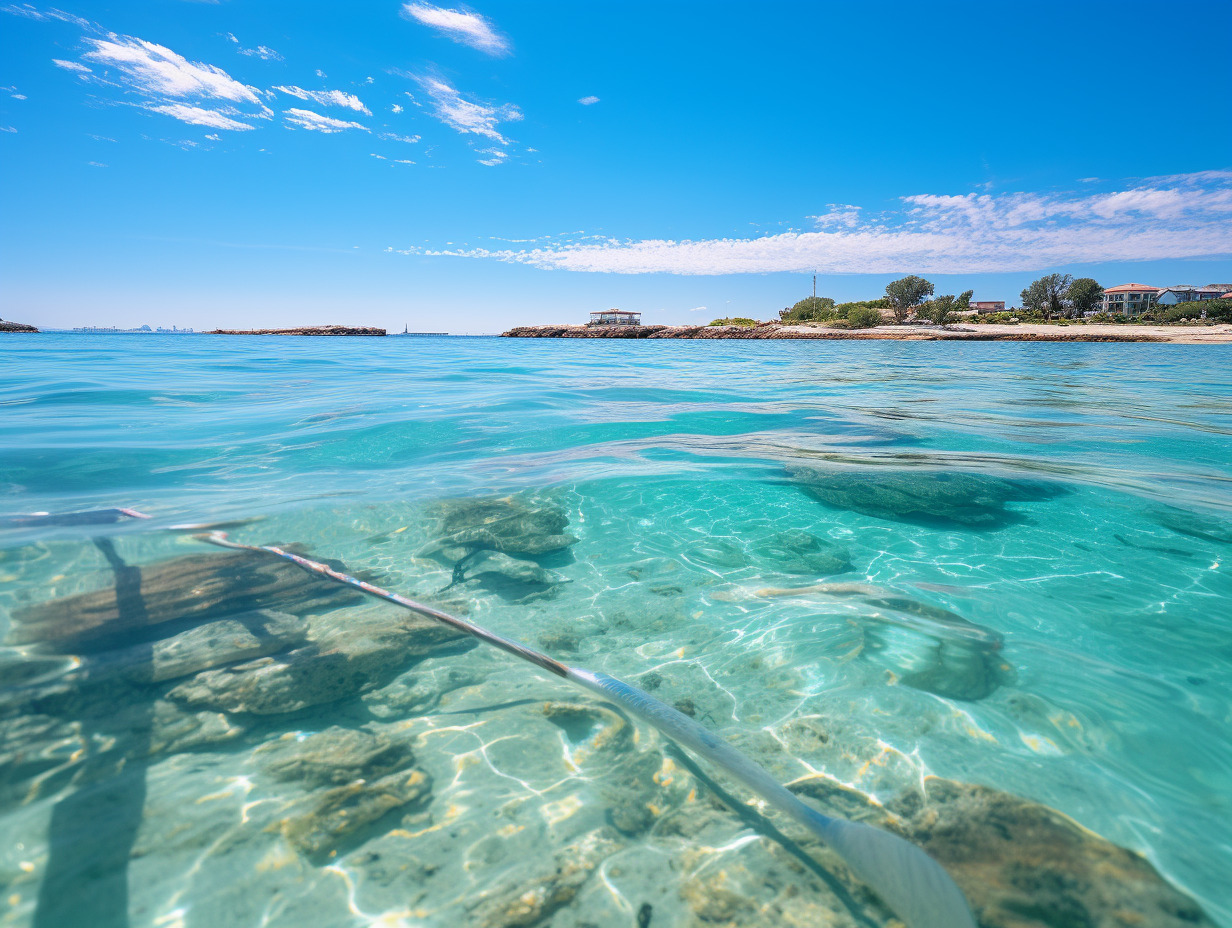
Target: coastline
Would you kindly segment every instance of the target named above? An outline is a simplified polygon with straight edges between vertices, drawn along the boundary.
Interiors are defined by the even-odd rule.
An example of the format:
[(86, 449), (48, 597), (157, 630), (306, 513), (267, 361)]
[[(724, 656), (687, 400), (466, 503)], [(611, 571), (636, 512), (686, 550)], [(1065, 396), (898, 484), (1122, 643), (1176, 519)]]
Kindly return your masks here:
[(374, 327), (353, 327), (338, 325), (327, 325), (274, 329), (232, 330), (216, 329), (203, 334), (218, 335), (277, 335), (300, 336), (368, 336), (383, 337), (387, 335), (386, 329)]
[(1232, 343), (1232, 325), (1191, 326), (1094, 324), (1073, 324), (1065, 326), (1053, 324), (986, 324), (943, 327), (929, 326), (883, 326), (858, 330), (783, 324), (771, 322), (752, 327), (728, 326), (674, 326), (658, 325), (593, 327), (582, 325), (548, 325), (515, 327), (503, 333), (501, 337), (528, 338), (715, 339), (809, 339), (842, 340), (1097, 342), (1152, 342), (1185, 344)]

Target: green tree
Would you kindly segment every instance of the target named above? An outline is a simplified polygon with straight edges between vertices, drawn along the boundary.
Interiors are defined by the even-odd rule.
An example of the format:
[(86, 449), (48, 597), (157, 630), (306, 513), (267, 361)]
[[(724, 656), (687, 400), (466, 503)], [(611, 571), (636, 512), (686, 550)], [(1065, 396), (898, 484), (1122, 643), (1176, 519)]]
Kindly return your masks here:
[(783, 321), (791, 323), (795, 322), (828, 321), (834, 318), (833, 309), (836, 303), (833, 299), (826, 297), (814, 297), (810, 296), (794, 304), (790, 309), (780, 315)]
[(944, 326), (952, 322), (956, 313), (968, 309), (973, 290), (967, 290), (956, 298), (952, 295), (942, 295), (923, 304), (920, 311), (923, 316), (936, 324)]
[(901, 323), (905, 321), (908, 312), (912, 307), (921, 303), (926, 296), (931, 296), (934, 292), (934, 285), (930, 282), (917, 276), (911, 275), (892, 282), (886, 286), (885, 293), (887, 299), (894, 314), (896, 322)]
[(1098, 307), (1102, 302), (1104, 291), (1098, 282), (1090, 278), (1079, 278), (1072, 281), (1068, 289), (1068, 298), (1075, 315), (1082, 316)]
[(1068, 291), (1073, 281), (1072, 275), (1051, 274), (1036, 280), (1020, 293), (1025, 308), (1042, 313), (1046, 319), (1051, 319), (1054, 314), (1061, 316), (1066, 312), (1068, 301)]
[(882, 318), (879, 310), (865, 305), (856, 304), (849, 307), (845, 317), (850, 327), (859, 329), (875, 327), (881, 324)]

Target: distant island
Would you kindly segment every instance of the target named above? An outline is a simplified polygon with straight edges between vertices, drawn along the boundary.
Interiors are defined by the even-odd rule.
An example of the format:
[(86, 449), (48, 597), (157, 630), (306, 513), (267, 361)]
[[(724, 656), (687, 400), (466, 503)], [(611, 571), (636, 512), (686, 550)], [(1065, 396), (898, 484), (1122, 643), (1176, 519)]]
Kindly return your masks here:
[(0, 332), (11, 333), (38, 333), (39, 331), (35, 326), (0, 319)]
[(213, 330), (205, 334), (218, 335), (281, 335), (304, 336), (387, 336), (385, 328), (369, 327), (353, 327), (338, 325), (325, 325), (278, 329), (225, 330), (221, 329)]

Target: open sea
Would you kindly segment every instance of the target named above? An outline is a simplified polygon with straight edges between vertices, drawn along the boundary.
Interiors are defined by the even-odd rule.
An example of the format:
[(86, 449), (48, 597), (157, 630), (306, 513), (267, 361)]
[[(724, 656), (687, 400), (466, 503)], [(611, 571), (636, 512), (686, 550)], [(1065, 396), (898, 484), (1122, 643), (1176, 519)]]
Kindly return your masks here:
[[(44, 334), (0, 339), (0, 927), (408, 926), (821, 926), (872, 928), (902, 924), (831, 853), (715, 767), (693, 761), (653, 729), (549, 673), (263, 554), (224, 550), (200, 537), (213, 530), (246, 545), (280, 545), (474, 622), (568, 663), (628, 680), (722, 736), (819, 809), (896, 829), (948, 867), (987, 928), (1232, 925), (1232, 345), (558, 340), (439, 337), (366, 339)], [(102, 522), (21, 517), (119, 508), (151, 516)]]

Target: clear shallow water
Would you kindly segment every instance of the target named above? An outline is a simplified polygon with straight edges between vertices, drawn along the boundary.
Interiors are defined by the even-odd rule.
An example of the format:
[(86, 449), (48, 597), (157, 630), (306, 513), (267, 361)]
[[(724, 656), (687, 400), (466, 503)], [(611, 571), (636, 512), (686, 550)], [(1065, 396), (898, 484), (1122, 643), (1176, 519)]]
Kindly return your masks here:
[[(577, 544), (531, 560), (563, 582), (548, 589), (472, 581), (443, 595), (477, 621), (568, 661), (657, 687), (789, 780), (819, 771), (881, 799), (934, 775), (993, 787), (1052, 806), (1108, 840), (1141, 853), (1222, 925), (1232, 926), (1226, 874), (1232, 871), (1232, 579), (1231, 349), (1223, 346), (559, 341), (411, 338), (364, 341), (43, 335), (0, 343), (0, 508), (7, 513), (131, 506), (157, 518), (104, 529), (121, 564), (143, 566), (212, 552), (189, 537), (157, 531), (177, 521), (263, 519), (230, 531), (246, 543), (297, 543), (408, 594), (438, 591), (452, 580), (449, 563), (427, 557), (440, 499), (507, 496), (564, 512)], [(689, 807), (689, 783), (648, 730), (626, 745), (609, 716), (559, 707), (593, 705), (575, 691), (497, 653), (436, 654), (368, 691), (289, 713), (230, 715), (240, 734), (186, 734), (181, 744), (121, 763), (128, 723), (102, 724), (70, 701), (0, 721), (27, 741), (0, 808), (0, 877), (11, 903), (0, 924), (38, 924), (39, 888), (51, 870), (68, 885), (122, 886), (129, 924), (503, 924), (485, 906), (535, 879), (525, 861), (560, 854), (595, 868), (556, 913), (525, 924), (631, 924), (639, 905), (653, 901), (655, 925), (695, 923), (689, 881), (720, 871), (765, 870), (765, 845), (736, 820), (702, 836), (629, 823), (609, 847), (611, 809), (652, 819)], [(432, 789), (319, 855), (298, 848), (279, 822), (329, 786), (270, 776), (269, 751), (334, 726), (365, 729), (407, 746)], [(41, 526), (6, 531), (0, 539), (0, 624), (56, 598), (115, 586), (118, 576), (91, 529)], [(828, 474), (970, 474), (1031, 489), (995, 509), (996, 524), (962, 522), (984, 499), (973, 495), (945, 521), (818, 500), (792, 476), (801, 466)], [(66, 668), (11, 646), (3, 664), (10, 691), (33, 676), (52, 685)], [(785, 533), (806, 533), (851, 566), (836, 572), (783, 549)], [(999, 646), (959, 652), (959, 668), (932, 668), (937, 644), (973, 634)], [(380, 610), (354, 605), (287, 607), (338, 624)], [(109, 845), (132, 845), (126, 869), (108, 864)], [(644, 763), (654, 762), (653, 786), (626, 789)]]

